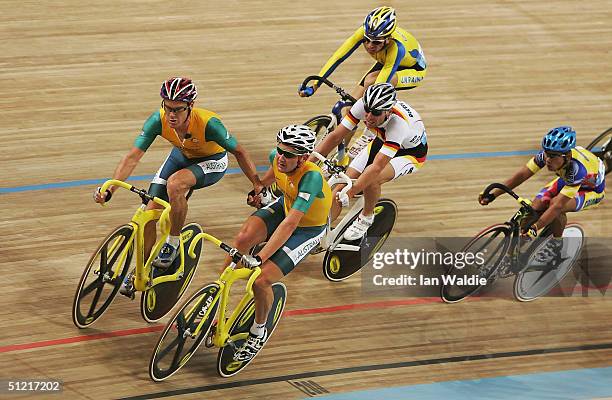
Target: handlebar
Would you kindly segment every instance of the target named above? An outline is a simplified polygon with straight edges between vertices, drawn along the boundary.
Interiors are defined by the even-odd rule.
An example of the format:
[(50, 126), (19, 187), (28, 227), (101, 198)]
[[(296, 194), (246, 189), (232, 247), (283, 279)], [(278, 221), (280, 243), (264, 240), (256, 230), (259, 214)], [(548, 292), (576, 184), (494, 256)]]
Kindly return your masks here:
[(238, 263), (241, 259), (243, 255), (235, 248), (231, 247), (215, 237), (207, 233), (203, 232), (196, 235), (193, 239), (188, 249), (188, 253), (191, 258), (195, 258), (196, 256), (194, 250), (196, 246), (200, 240), (205, 239), (211, 242), (225, 251), (231, 256), (234, 263)]
[(517, 195), (513, 190), (509, 188), (505, 185), (500, 183), (493, 183), (488, 185), (483, 192), (483, 196), (488, 196), (493, 189), (497, 189), (501, 190), (516, 199), (519, 204), (527, 209), (529, 213), (535, 212), (531, 205), (531, 201), (523, 198)]
[(340, 95), (343, 100), (347, 100), (354, 104), (357, 100), (353, 96), (348, 93), (342, 88), (336, 85), (330, 81), (326, 78), (316, 75), (312, 75), (305, 78), (300, 88), (305, 88), (310, 81), (316, 80), (320, 84), (321, 82), (333, 89)]
[[(160, 205), (164, 208), (159, 219), (160, 223), (160, 229), (162, 233), (170, 232), (170, 215), (171, 205), (164, 200), (154, 196), (151, 196), (146, 190), (137, 188), (132, 185), (120, 180), (111, 179), (106, 181), (101, 187), (100, 192), (104, 193), (108, 190), (110, 186), (116, 186), (121, 187), (139, 195), (141, 197), (143, 204), (145, 204), (152, 201)], [(105, 205), (106, 203), (101, 204)]]
[(339, 183), (345, 183), (346, 187), (341, 190), (341, 194), (345, 194), (352, 188), (353, 184), (351, 178), (347, 176), (344, 172), (344, 168), (335, 164), (317, 152), (312, 152), (312, 156), (313, 155), (327, 166), (329, 172), (336, 176), (329, 180), (329, 185), (332, 186)]

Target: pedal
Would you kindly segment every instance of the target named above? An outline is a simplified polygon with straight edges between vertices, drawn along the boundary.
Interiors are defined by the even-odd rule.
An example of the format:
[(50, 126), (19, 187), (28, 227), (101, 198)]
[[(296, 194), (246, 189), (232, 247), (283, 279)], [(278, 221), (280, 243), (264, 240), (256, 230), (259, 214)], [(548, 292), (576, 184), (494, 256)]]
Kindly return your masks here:
[(216, 327), (217, 329), (216, 322), (211, 328), (206, 338), (205, 339), (204, 344), (206, 348), (210, 348), (214, 347), (213, 339), (216, 332)]
[(309, 251), (310, 256), (311, 255), (318, 254), (325, 251), (327, 249), (319, 245)]
[(133, 301), (135, 298), (135, 290), (132, 288), (128, 288), (128, 290), (122, 291), (120, 289), (120, 294), (127, 297), (131, 300)]

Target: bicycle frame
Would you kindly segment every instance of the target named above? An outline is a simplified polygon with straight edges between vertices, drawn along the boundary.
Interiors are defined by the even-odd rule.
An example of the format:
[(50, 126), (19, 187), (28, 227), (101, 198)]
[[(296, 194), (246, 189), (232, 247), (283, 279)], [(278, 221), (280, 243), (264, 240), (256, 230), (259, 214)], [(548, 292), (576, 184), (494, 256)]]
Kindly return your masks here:
[[(154, 258), (159, 252), (170, 232), (171, 225), (169, 216), (171, 208), (170, 204), (162, 199), (149, 195), (145, 190), (139, 189), (123, 181), (111, 179), (106, 181), (102, 186), (100, 190), (102, 194), (112, 185), (124, 188), (137, 194), (142, 198), (143, 203), (136, 211), (129, 224), (134, 228), (129, 239), (132, 243), (130, 246), (126, 246), (119, 258), (120, 262), (118, 265), (122, 265), (131, 247), (135, 246), (134, 250), (136, 254), (136, 270), (134, 284), (134, 288), (138, 291), (145, 291), (156, 285), (166, 282), (175, 281), (181, 278), (184, 272), (184, 254), (183, 245), (179, 246), (180, 250), (180, 265), (175, 273), (168, 275), (164, 275), (154, 278), (152, 276), (152, 262)], [(161, 236), (154, 246), (148, 258), (145, 263), (144, 256), (144, 228), (148, 222), (153, 220), (159, 220), (160, 226)], [(148, 201), (153, 201), (163, 207), (163, 209), (144, 210)], [(121, 272), (117, 267), (111, 279), (116, 279)], [(110, 253), (120, 244), (116, 240), (109, 252)], [(181, 236), (181, 243), (186, 239)]]
[(510, 228), (511, 241), (505, 254), (509, 254), (511, 257), (511, 264), (514, 268), (519, 262), (520, 252), (522, 245), (520, 242), (521, 236), (519, 231), (521, 220), (530, 214), (535, 213), (535, 211), (532, 206), (532, 202), (519, 196), (514, 192), (503, 184), (494, 183), (491, 184), (484, 190), (483, 195), (489, 195), (490, 191), (496, 188), (501, 190), (510, 195), (521, 205), (520, 209), (516, 211), (514, 215), (505, 224)]
[[(213, 243), (229, 253), (233, 261), (223, 272), (219, 278), (215, 283), (219, 285), (219, 291), (212, 301), (206, 305), (207, 309), (194, 332), (188, 332), (195, 339), (200, 332), (204, 323), (208, 318), (216, 303), (220, 301), (218, 320), (216, 329), (212, 338), (212, 343), (218, 347), (223, 347), (236, 341), (241, 340), (245, 340), (248, 336), (248, 332), (229, 336), (229, 329), (234, 323), (243, 309), (254, 296), (252, 288), (255, 281), (261, 273), (259, 266), (252, 269), (246, 268), (237, 268), (237, 262), (243, 257), (237, 250), (230, 247), (218, 239), (211, 235), (206, 233), (201, 233), (195, 236), (189, 248), (188, 253), (191, 258), (195, 257), (194, 248), (200, 240), (205, 239)], [(230, 293), (231, 287), (236, 280), (247, 280), (246, 288), (246, 292), (227, 320), (225, 315)], [(196, 304), (191, 308), (187, 314), (189, 316), (196, 312)]]

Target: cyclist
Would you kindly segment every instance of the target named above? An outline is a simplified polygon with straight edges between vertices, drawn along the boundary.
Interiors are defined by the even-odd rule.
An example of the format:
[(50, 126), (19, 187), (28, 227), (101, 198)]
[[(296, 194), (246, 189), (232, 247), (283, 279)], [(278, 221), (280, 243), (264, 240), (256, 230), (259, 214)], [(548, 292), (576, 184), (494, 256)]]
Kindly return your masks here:
[[(170, 202), (171, 231), (167, 241), (154, 261), (153, 266), (163, 269), (169, 267), (177, 256), (180, 239), (180, 234), (187, 212), (187, 203), (186, 194), (192, 189), (198, 189), (212, 185), (220, 180), (224, 175), (228, 165), (227, 151), (234, 154), (242, 170), (253, 185), (255, 191), (259, 193), (263, 187), (256, 172), (255, 166), (247, 152), (226, 129), (218, 115), (211, 111), (193, 106), (198, 93), (196, 86), (189, 78), (173, 77), (162, 83), (160, 93), (162, 100), (160, 109), (152, 113), (145, 123), (131, 150), (120, 161), (113, 174), (113, 179), (124, 180), (129, 177), (146, 151), (157, 137), (161, 136), (173, 145), (172, 150), (155, 175), (149, 187), (149, 193)], [(145, 258), (149, 255), (155, 240), (155, 224), (150, 224), (145, 227)], [(94, 194), (94, 199), (98, 204), (109, 200), (117, 187), (111, 186), (107, 192), (102, 194), (99, 187)], [(147, 209), (160, 208), (155, 202), (149, 202)]]
[[(549, 171), (554, 171), (557, 177), (545, 186), (535, 197), (532, 206), (538, 213), (537, 220), (532, 224), (525, 224), (522, 229), (524, 234), (528, 234), (531, 227), (530, 235), (535, 236), (538, 230), (550, 225), (553, 237), (542, 251), (536, 255), (536, 262), (542, 264), (548, 264), (553, 260), (561, 256), (563, 245), (562, 236), (567, 220), (566, 213), (579, 211), (594, 207), (601, 202), (605, 194), (605, 164), (595, 155), (582, 147), (576, 145), (576, 131), (569, 126), (561, 126), (551, 129), (542, 139), (542, 150), (503, 184), (512, 189), (518, 186), (546, 166)], [(481, 192), (478, 199), (481, 205), (487, 205), (503, 192), (495, 188), (486, 198)]]
[[(260, 266), (263, 272), (255, 281), (253, 287), (255, 302), (255, 318), (247, 342), (234, 354), (235, 361), (249, 361), (261, 348), (267, 339), (268, 335), (265, 325), (273, 300), (271, 285), (289, 273), (308, 255), (310, 250), (316, 247), (324, 235), (332, 200), (331, 190), (322, 175), (321, 169), (313, 163), (308, 161), (309, 154), (313, 151), (316, 135), (311, 129), (303, 125), (290, 125), (281, 129), (277, 135), (277, 150), (271, 154), (271, 167), (261, 180), (267, 187), (274, 181), (282, 193), (278, 199), (257, 211), (247, 219), (234, 241), (235, 247), (244, 253), (257, 244), (268, 241), (256, 256), (244, 255), (242, 263), (250, 267)], [(249, 204), (257, 207), (261, 206), (261, 196), (249, 197)]]
[[(339, 215), (341, 206), (347, 206), (351, 197), (363, 191), (364, 199), (364, 208), (358, 217), (344, 233), (345, 240), (356, 240), (362, 238), (374, 221), (374, 208), (381, 195), (381, 185), (405, 175), (417, 172), (425, 162), (428, 149), (425, 127), (419, 114), (405, 102), (396, 100), (396, 91), (390, 83), (377, 83), (367, 88), (362, 98), (355, 103), (334, 131), (330, 134), (317, 146), (316, 151), (325, 156), (341, 142), (346, 133), (354, 129), (361, 119), (365, 122), (366, 127), (376, 134), (374, 141), (361, 151), (349, 166), (346, 173), (350, 178), (357, 179), (353, 186), (338, 202), (334, 202), (331, 214), (332, 222)], [(338, 195), (342, 185), (338, 185), (333, 191)]]
[[(411, 89), (420, 85), (427, 72), (427, 63), (419, 42), (407, 31), (397, 26), (395, 10), (390, 7), (383, 6), (372, 10), (365, 18), (364, 22), (335, 52), (322, 68), (318, 75), (326, 78), (362, 44), (367, 52), (376, 62), (362, 78), (352, 93), (354, 98), (362, 97), (366, 88), (375, 83), (389, 83), (398, 88)], [(366, 131), (356, 142), (349, 154), (352, 158), (375, 137)], [(299, 96), (306, 97), (313, 95), (318, 88), (318, 83), (308, 87), (300, 87)], [(345, 139), (348, 144), (354, 132), (349, 132)]]

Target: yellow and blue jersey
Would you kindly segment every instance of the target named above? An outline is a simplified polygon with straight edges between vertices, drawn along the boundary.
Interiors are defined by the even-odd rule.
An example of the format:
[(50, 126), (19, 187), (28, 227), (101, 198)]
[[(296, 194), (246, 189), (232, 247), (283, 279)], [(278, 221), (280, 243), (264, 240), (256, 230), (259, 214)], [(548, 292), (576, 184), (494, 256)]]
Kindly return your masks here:
[[(413, 67), (424, 71), (427, 67), (426, 60), (420, 45), (416, 39), (407, 31), (398, 27), (390, 37), (389, 44), (372, 56), (382, 67), (375, 83), (387, 82), (388, 83), (400, 67), (412, 68)], [(332, 74), (334, 70), (352, 54), (364, 41), (364, 27), (360, 26), (334, 53), (321, 70), (318, 75), (326, 78)]]

